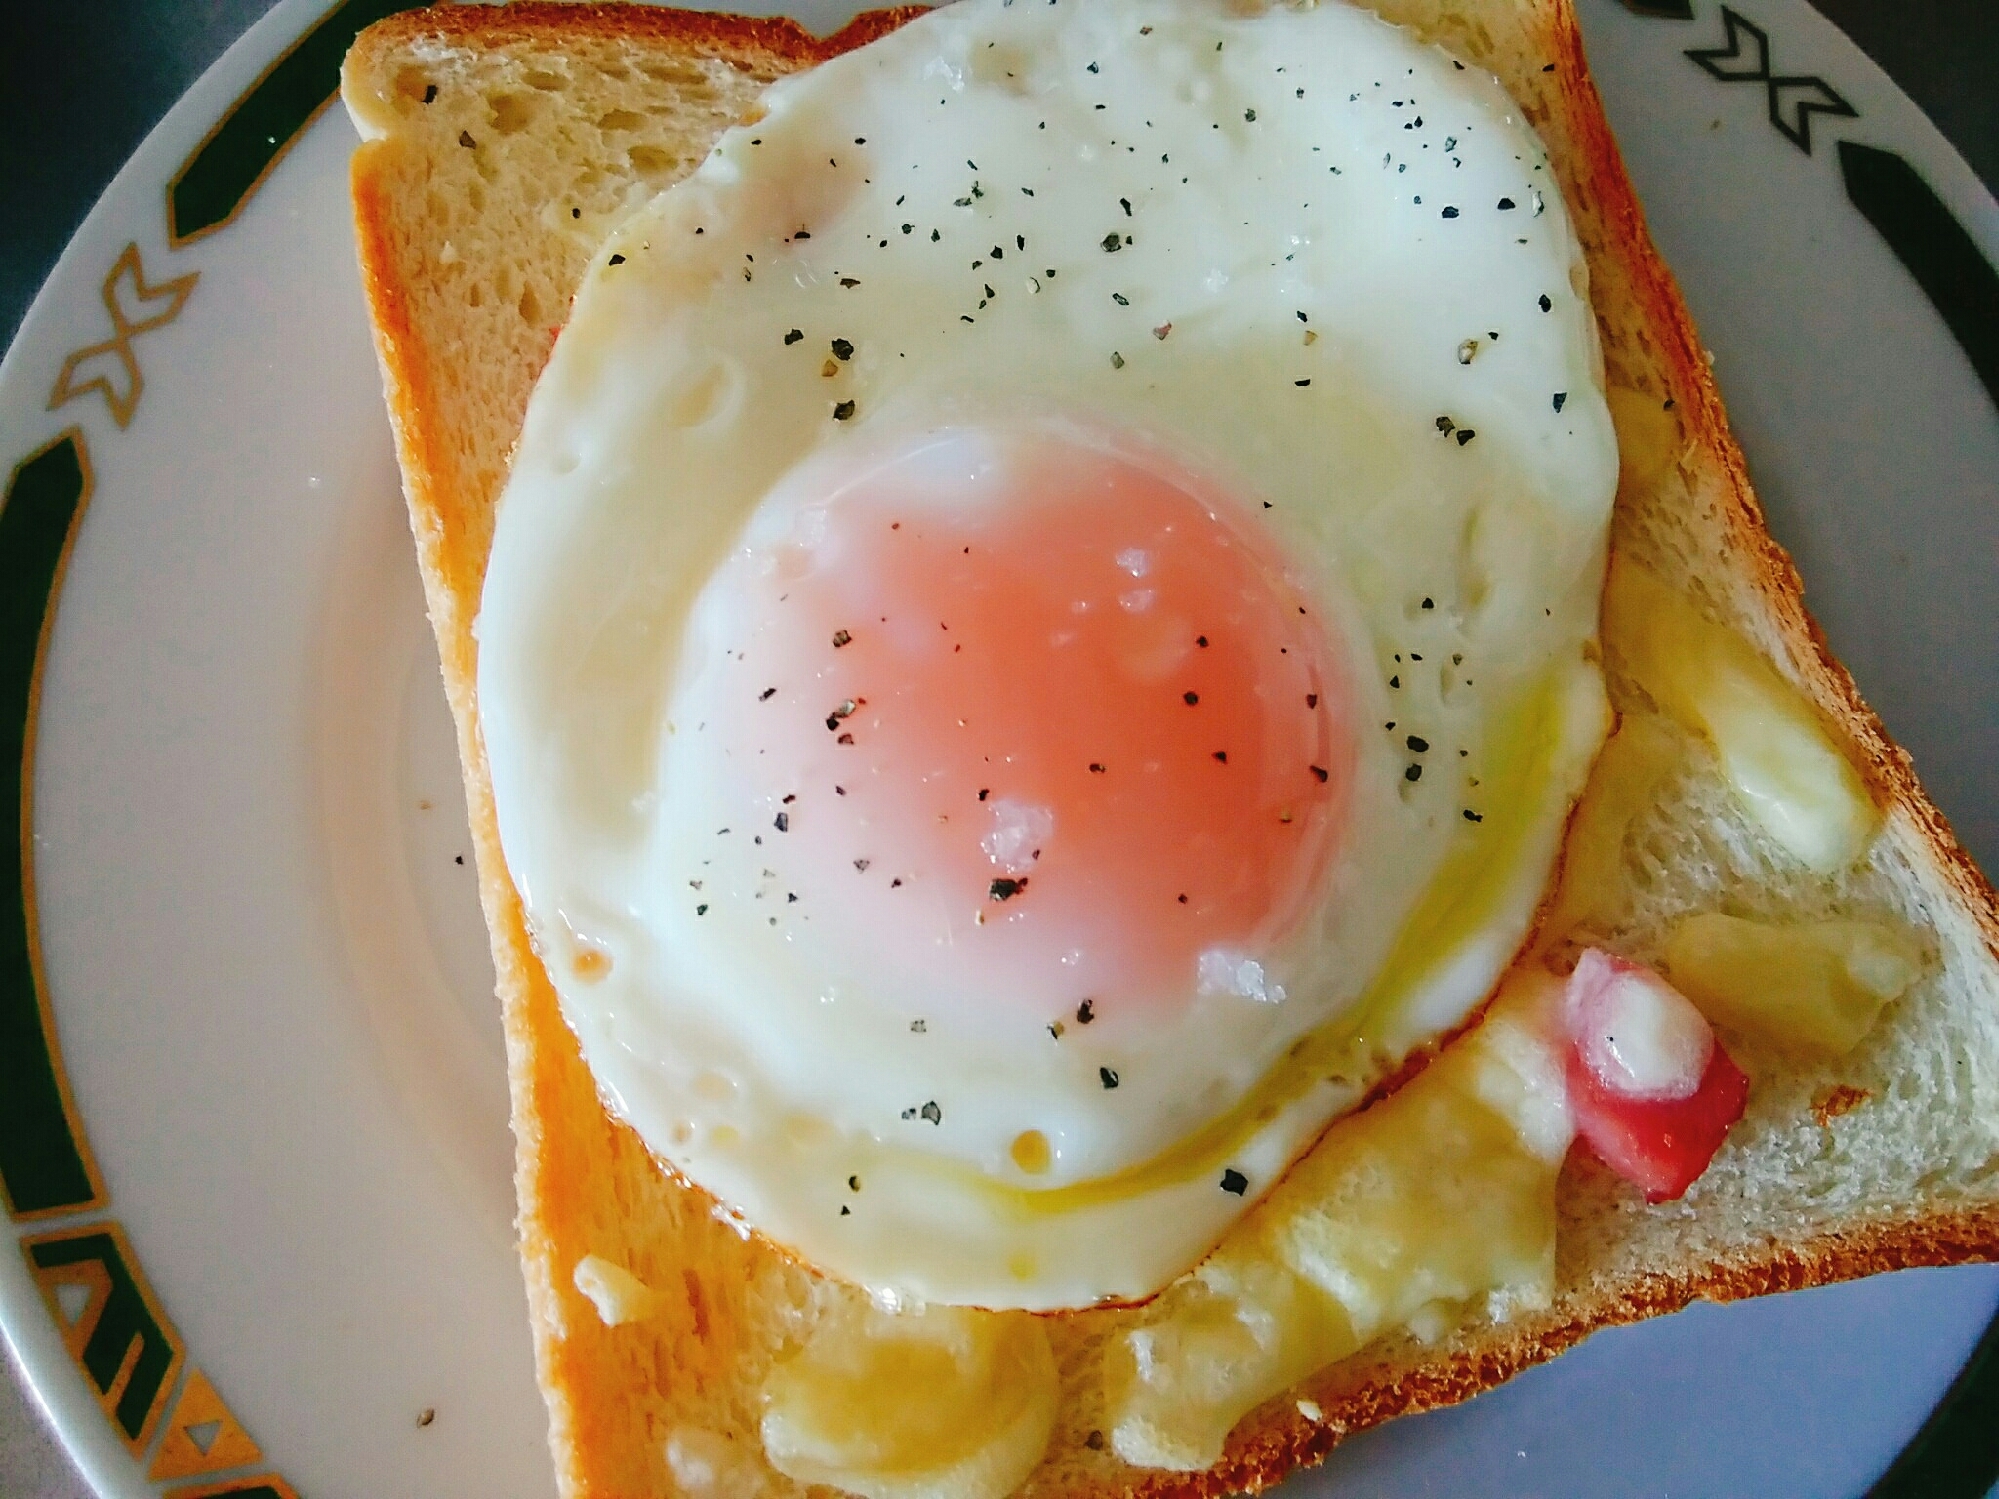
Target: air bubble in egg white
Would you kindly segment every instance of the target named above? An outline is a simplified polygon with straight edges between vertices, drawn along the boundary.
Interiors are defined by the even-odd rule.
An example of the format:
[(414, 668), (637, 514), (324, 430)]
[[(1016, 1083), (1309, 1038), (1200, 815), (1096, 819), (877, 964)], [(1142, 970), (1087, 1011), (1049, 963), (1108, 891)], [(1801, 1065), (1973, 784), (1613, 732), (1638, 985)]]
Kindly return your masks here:
[(1204, 995), (1226, 994), (1266, 1003), (1280, 1003), (1286, 996), (1283, 986), (1270, 981), (1261, 963), (1238, 951), (1217, 948), (1205, 951), (1200, 955), (1197, 972), (1200, 992)]
[(1002, 798), (990, 805), (994, 826), (981, 840), (981, 847), (993, 863), (1010, 875), (1024, 874), (1032, 868), (1034, 852), (1046, 846), (1053, 834), (1055, 825), (1052, 811), (1045, 807), (1010, 798)]

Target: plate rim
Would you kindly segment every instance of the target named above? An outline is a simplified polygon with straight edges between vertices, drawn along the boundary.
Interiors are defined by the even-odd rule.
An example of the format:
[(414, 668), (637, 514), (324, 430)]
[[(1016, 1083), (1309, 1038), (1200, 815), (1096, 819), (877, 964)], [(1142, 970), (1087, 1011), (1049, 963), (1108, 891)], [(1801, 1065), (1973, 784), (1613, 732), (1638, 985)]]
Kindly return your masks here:
[[(16, 924), (26, 975), (0, 972), (0, 1005), (33, 1012), (51, 1089), (75, 1154), (70, 1182), (24, 1190), (22, 1174), (0, 1177), (10, 1233), (21, 1250), (0, 1280), (0, 1337), (65, 1453), (95, 1492), (298, 1499), (201, 1375), (114, 1213), (63, 1067), (53, 1001), (41, 973), (31, 848), (34, 741), (42, 667), (71, 548), (94, 489), (90, 447), (125, 429), (143, 398), (143, 366), (133, 342), (176, 318), (201, 274), (176, 254), (227, 228), (337, 95), (337, 62), (360, 27), (408, 6), (404, 0), (278, 0), (185, 91), (106, 185), (33, 298), (0, 362), (0, 422), (37, 401), (35, 360), (61, 303), (87, 295), (93, 281), (110, 317), (111, 338), (70, 351), (42, 410), (20, 423), (42, 433), (24, 444), (0, 494), (0, 584), (26, 583), (35, 601), (32, 650), (22, 651), (27, 626), (0, 615), (0, 638), (28, 661), (15, 694), (0, 660), (0, 751), (18, 743), (18, 892), (0, 880), (0, 921)], [(1811, 11), (1882, 89), (1906, 103), (1923, 129), (1887, 148), (1840, 137), (1836, 153), (1847, 194), (1942, 314), (1996, 404), (1999, 396), (1999, 202), (1912, 99), (1828, 18)], [(1995, 1320), (1929, 1418), (1869, 1492), (1870, 1499), (1911, 1494), (1983, 1497), (1999, 1467), (1999, 1318)], [(1858, 117), (1833, 84), (1820, 77), (1773, 77), (1769, 38), (1750, 13), (1789, 7), (1789, 0), (1717, 0), (1687, 56), (1724, 84), (1764, 83), (1771, 125), (1811, 155), (1814, 125)], [(142, 1341), (132, 1373), (91, 1374), (90, 1339), (114, 1307)], [(177, 162), (164, 187), (164, 223), (131, 238), (101, 282), (86, 261), (136, 226), (130, 205)], [(1620, 0), (1631, 14), (1673, 24), (1697, 20), (1694, 0)], [(248, 1445), (187, 1443), (183, 1428), (216, 1419)], [(84, 1286), (84, 1312), (66, 1327), (57, 1285)], [(12, 1084), (21, 1068), (4, 1061), (0, 1072)], [(127, 285), (144, 315), (131, 316)]]

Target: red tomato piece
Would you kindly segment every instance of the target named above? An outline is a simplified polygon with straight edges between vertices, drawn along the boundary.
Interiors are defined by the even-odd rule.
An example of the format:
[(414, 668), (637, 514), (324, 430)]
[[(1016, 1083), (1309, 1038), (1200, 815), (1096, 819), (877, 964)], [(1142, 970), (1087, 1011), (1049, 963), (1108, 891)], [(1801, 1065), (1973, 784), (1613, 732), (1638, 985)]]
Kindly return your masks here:
[[(1569, 1040), (1565, 1070), (1577, 1133), (1607, 1166), (1642, 1189), (1651, 1203), (1677, 1199), (1706, 1170), (1730, 1128), (1744, 1114), (1749, 1078), (1720, 1045), (1690, 1002), (1651, 970), (1593, 949), (1581, 959), (1565, 993), (1564, 1014)], [(1638, 1087), (1635, 1080), (1671, 1074), (1660, 1046), (1685, 1057), (1687, 1031), (1696, 1024), (1708, 1036), (1707, 1055), (1695, 1086)]]

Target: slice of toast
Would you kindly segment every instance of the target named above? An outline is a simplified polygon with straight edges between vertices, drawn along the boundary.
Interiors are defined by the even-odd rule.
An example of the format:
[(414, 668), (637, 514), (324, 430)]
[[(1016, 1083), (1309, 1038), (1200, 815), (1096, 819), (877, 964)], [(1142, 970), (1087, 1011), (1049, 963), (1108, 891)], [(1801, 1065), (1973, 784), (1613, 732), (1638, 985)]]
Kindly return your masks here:
[[(1217, 1467), (1194, 1475), (1130, 1469), (1105, 1444), (1099, 1353), (1134, 1314), (1105, 1309), (1050, 1318), (1064, 1405), (1032, 1492), (1218, 1494), (1267, 1485), (1369, 1424), (1473, 1395), (1602, 1327), (1683, 1306), (1999, 1252), (1999, 916), (1991, 889), (1967, 858), (1804, 611), (1798, 575), (1767, 533), (1679, 292), (1653, 249), (1587, 72), (1568, 0), (1379, 0), (1373, 8), (1498, 75), (1547, 143), (1588, 260), (1609, 377), (1635, 412), (1612, 543), (1751, 640), (1847, 740), (1887, 818), (1866, 861), (1830, 881), (1807, 875), (1736, 809), (1713, 757), (1696, 743), (1630, 832), (1622, 877), (1624, 915), (1598, 939), (1649, 960), (1682, 914), (1720, 907), (1782, 919), (1887, 915), (1925, 931), (1936, 961), (1854, 1053), (1823, 1065), (1745, 1051), (1755, 1084), (1748, 1115), (1685, 1202), (1654, 1208), (1579, 1151), (1561, 1175), (1555, 1304), (1501, 1324), (1478, 1319), (1434, 1344), (1388, 1337), (1306, 1382), (1313, 1420), (1291, 1399), (1273, 1401), (1242, 1421)], [(497, 503), (530, 391), (590, 253), (619, 213), (693, 169), (724, 127), (753, 112), (764, 82), (876, 37), (912, 12), (875, 12), (825, 41), (783, 23), (616, 6), (520, 4), (410, 12), (365, 31), (345, 64), (344, 99), (366, 138), (352, 168), (357, 237), (432, 620), (458, 733), (508, 1041), (524, 1270), (557, 1470), (565, 1494), (634, 1496), (708, 1485), (718, 1494), (798, 1491), (760, 1460), (758, 1391), (774, 1357), (852, 1288), (830, 1283), (720, 1219), (709, 1196), (660, 1168), (631, 1129), (607, 1116), (529, 939), (499, 847), (474, 695), (474, 623)], [(652, 1291), (644, 1318), (611, 1328), (575, 1285), (575, 1266), (592, 1253), (630, 1270)], [(1610, 691), (1620, 709), (1645, 705), (1612, 651)]]

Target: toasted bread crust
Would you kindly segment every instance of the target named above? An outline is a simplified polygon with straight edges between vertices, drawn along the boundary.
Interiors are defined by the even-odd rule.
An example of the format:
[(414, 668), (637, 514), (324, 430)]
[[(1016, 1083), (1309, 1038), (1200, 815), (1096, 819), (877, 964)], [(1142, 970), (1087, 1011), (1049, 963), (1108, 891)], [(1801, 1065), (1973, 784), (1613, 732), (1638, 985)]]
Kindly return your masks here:
[[(446, 686), (457, 721), (481, 886), (503, 1003), (516, 1136), (521, 1251), (559, 1481), (566, 1496), (626, 1496), (663, 1490), (662, 1431), (637, 1423), (628, 1390), (674, 1381), (746, 1382), (745, 1371), (763, 1356), (751, 1332), (762, 1299), (810, 1274), (764, 1242), (725, 1223), (712, 1197), (661, 1167), (630, 1128), (607, 1113), (530, 940), (501, 852), (474, 697), (476, 650), (472, 635), (499, 483), (470, 469), (440, 415), (448, 355), (410, 295), (405, 227), (383, 156), (369, 143), (354, 159), (356, 237)], [(1902, 843), (1955, 897), (1948, 913), (1985, 954), (1999, 959), (1999, 900), (1917, 784), (1908, 756), (1890, 740), (1805, 608), (1797, 570), (1768, 532), (1698, 338), (1675, 283), (1653, 246), (1588, 72), (1569, 0), (1519, 0), (1517, 25), (1542, 42), (1548, 71), (1505, 81), (1550, 146), (1602, 298), (1621, 298), (1645, 332), (1688, 439), (1724, 474), (1723, 546), (1737, 557), (1736, 612), (1765, 626), (1764, 646), (1846, 737)], [(1108, 1468), (1117, 1477), (1036, 1479), (1036, 1493), (1216, 1495), (1264, 1488), (1381, 1420), (1463, 1400), (1563, 1351), (1597, 1329), (1674, 1310), (1695, 1299), (1729, 1300), (1907, 1267), (1999, 1258), (1999, 1206), (1973, 1205), (1862, 1218), (1794, 1242), (1770, 1241), (1693, 1271), (1595, 1281), (1584, 1275), (1547, 1313), (1472, 1329), (1431, 1350), (1396, 1343), (1325, 1371), (1306, 1390), (1324, 1414), (1309, 1422), (1289, 1399), (1274, 1401), (1241, 1424), (1217, 1467), (1195, 1475)], [(498, 49), (591, 36), (722, 59), (763, 76), (779, 76), (875, 39), (919, 12), (875, 11), (822, 40), (793, 23), (628, 6), (526, 3), (495, 8), (444, 6), (394, 17), (364, 32), (349, 63), (350, 81), (429, 41)], [(631, 1265), (650, 1285), (686, 1288), (648, 1345), (605, 1329), (569, 1279), (577, 1259), (623, 1237), (623, 1219), (636, 1214), (658, 1222)], [(517, 422), (538, 368), (505, 372)], [(1419, 0), (1387, 0), (1376, 6), (1395, 21)]]
[(1793, 1244), (1771, 1244), (1765, 1253), (1720, 1261), (1700, 1275), (1654, 1275), (1604, 1287), (1584, 1304), (1565, 1300), (1555, 1312), (1509, 1324), (1500, 1335), (1455, 1340), (1445, 1349), (1413, 1362), (1364, 1353), (1306, 1383), (1299, 1391), (1322, 1409), (1322, 1420), (1308, 1420), (1289, 1397), (1272, 1402), (1238, 1428), (1220, 1464), (1200, 1474), (1145, 1473), (1122, 1492), (1136, 1499), (1215, 1499), (1269, 1488), (1299, 1467), (1320, 1462), (1345, 1439), (1391, 1419), (1460, 1403), (1572, 1348), (1597, 1331), (1679, 1311), (1695, 1301), (1724, 1302), (1814, 1287), (1890, 1271), (1990, 1260), (1999, 1248), (1999, 1207), (1867, 1223)]
[(498, 50), (527, 41), (561, 42), (594, 37), (698, 55), (721, 57), (747, 67), (763, 64), (782, 71), (795, 71), (861, 46), (893, 31), (926, 8), (917, 6), (872, 10), (859, 15), (837, 32), (822, 38), (789, 17), (756, 17), (720, 12), (684, 10), (640, 4), (569, 3), (565, 0), (513, 0), (493, 7), (443, 2), (393, 15), (369, 27), (355, 44), (363, 68), (375, 57), (406, 51), (414, 43), (454, 41), (475, 43), (483, 49)]

